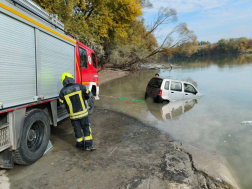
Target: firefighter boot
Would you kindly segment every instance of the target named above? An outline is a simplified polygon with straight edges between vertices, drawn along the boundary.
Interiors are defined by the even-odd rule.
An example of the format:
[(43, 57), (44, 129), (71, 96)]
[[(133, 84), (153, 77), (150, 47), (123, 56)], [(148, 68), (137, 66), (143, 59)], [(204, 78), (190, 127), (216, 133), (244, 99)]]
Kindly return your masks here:
[(84, 147), (84, 142), (82, 141), (83, 142), (78, 142), (76, 143), (76, 147), (82, 149), (83, 151)]
[(92, 140), (88, 140), (86, 141), (85, 142), (85, 146), (84, 150), (88, 151), (92, 150), (96, 150), (96, 146), (93, 146), (93, 141)]
[(85, 148), (84, 150), (88, 151), (92, 150), (90, 151), (96, 150), (96, 146), (92, 146), (94, 145), (86, 147)]

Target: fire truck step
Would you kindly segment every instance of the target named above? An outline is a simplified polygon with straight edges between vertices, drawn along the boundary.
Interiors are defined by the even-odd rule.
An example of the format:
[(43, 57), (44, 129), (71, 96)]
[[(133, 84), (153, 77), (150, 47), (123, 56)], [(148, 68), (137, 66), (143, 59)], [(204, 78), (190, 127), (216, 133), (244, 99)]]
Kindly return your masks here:
[(8, 148), (9, 146), (10, 148), (10, 144), (9, 131), (9, 124), (7, 123), (5, 124), (0, 126), (0, 152)]
[(58, 107), (57, 112), (57, 118), (58, 116), (57, 120), (58, 122), (66, 118), (66, 117), (70, 117), (69, 116), (66, 109), (61, 107)]

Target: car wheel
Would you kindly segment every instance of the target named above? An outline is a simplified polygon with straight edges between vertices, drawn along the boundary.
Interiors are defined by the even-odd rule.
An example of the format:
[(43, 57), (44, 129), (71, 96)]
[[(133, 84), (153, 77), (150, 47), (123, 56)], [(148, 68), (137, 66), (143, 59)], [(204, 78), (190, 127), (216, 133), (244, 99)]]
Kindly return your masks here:
[(24, 165), (28, 165), (32, 164), (42, 157), (47, 147), (49, 141), (50, 135), (50, 123), (49, 118), (46, 113), (42, 110), (38, 109), (34, 109), (26, 113), (26, 117), (25, 118), (21, 137), (20, 146), (18, 149), (13, 152), (14, 161), (15, 163)]
[(162, 97), (158, 97), (155, 99), (156, 103), (163, 103), (163, 101), (164, 101)]

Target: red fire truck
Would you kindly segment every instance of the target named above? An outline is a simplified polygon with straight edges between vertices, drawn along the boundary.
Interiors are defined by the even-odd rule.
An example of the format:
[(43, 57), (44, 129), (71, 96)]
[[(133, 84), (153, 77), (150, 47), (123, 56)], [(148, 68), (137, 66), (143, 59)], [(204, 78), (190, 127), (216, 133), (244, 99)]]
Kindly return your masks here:
[(62, 73), (68, 72), (75, 76), (76, 82), (85, 85), (91, 92), (91, 99), (87, 102), (90, 114), (94, 106), (94, 99), (99, 99), (98, 70), (97, 58), (93, 50), (66, 34), (63, 23), (58, 20), (56, 15), (52, 15), (30, 0), (0, 0), (0, 168), (12, 168), (14, 163), (26, 165), (30, 165), (42, 157), (48, 146), (50, 135), (50, 125), (57, 126), (57, 123), (68, 116), (67, 111), (59, 106), (58, 95), (62, 87), (61, 78)]

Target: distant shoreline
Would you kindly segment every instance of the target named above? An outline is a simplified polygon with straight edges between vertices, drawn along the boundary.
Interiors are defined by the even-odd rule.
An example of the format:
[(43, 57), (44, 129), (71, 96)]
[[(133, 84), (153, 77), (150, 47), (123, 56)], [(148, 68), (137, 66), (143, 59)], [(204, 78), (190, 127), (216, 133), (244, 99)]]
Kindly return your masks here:
[(169, 58), (169, 60), (180, 59), (186, 59), (197, 58), (201, 57), (206, 58), (212, 58), (222, 56), (230, 56), (241, 55), (245, 55), (252, 54), (252, 50), (250, 51), (242, 52), (232, 53), (228, 53), (214, 54), (210, 54), (202, 55), (194, 54), (189, 57), (173, 57)]

